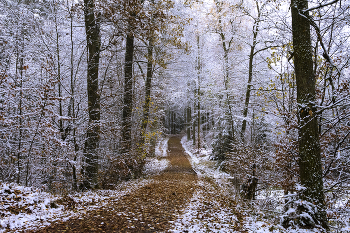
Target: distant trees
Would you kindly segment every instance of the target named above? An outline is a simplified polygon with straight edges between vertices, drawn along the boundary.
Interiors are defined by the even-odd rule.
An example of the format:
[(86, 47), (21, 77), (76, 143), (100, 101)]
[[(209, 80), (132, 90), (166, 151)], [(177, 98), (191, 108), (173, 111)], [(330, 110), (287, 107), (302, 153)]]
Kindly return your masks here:
[[(164, 68), (170, 58), (166, 50), (181, 45), (176, 37), (181, 31), (181, 19), (171, 16), (170, 10), (173, 6), (172, 2), (157, 1), (147, 4), (132, 3), (128, 8), (105, 1), (97, 3), (88, 0), (82, 5), (57, 1), (39, 5), (34, 2), (5, 4), (3, 8), (5, 16), (0, 18), (2, 29), (0, 36), (1, 49), (0, 82), (0, 149), (1, 153), (0, 166), (0, 179), (4, 181), (15, 181), (21, 184), (43, 186), (54, 192), (62, 192), (66, 190), (80, 188), (110, 187), (121, 180), (137, 176), (142, 171), (143, 159), (146, 153), (151, 153), (157, 136), (162, 133), (163, 101), (162, 81)], [(122, 156), (123, 109), (127, 109), (129, 144), (128, 156)], [(130, 35), (134, 37), (133, 52), (129, 50)], [(123, 85), (124, 77), (130, 78), (127, 82)], [(140, 145), (145, 151), (136, 151)], [(173, 31), (168, 30), (170, 26), (177, 29)], [(136, 157), (130, 156), (130, 152), (136, 153)], [(136, 15), (129, 16), (136, 10)], [(124, 19), (130, 19), (128, 28), (128, 22)]]
[[(1, 179), (27, 185), (38, 185), (49, 177), (53, 167), (55, 158), (46, 156), (55, 153), (58, 144), (55, 139), (58, 132), (53, 124), (56, 117), (55, 104), (57, 100), (55, 89), (57, 82), (53, 66), (54, 56), (44, 55), (45, 47), (39, 44), (41, 37), (46, 38), (41, 32), (40, 20), (36, 19), (29, 5), (15, 3), (2, 5), (3, 12), (6, 16), (1, 19), (2, 28), (1, 37), (2, 49), (1, 53), (0, 110), (0, 153)], [(36, 80), (31, 78), (37, 76)]]

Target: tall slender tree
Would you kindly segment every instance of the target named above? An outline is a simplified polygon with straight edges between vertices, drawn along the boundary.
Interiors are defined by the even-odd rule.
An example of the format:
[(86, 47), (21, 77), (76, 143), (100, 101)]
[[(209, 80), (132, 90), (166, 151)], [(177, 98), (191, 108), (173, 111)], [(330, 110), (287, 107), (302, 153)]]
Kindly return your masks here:
[(145, 86), (145, 101), (143, 113), (142, 126), (142, 145), (145, 141), (145, 137), (146, 129), (148, 124), (150, 112), (151, 95), (151, 91), (153, 72), (153, 39), (151, 35), (148, 42), (147, 57), (147, 70)]
[(84, 0), (84, 5), (85, 27), (88, 53), (87, 70), (87, 86), (88, 102), (89, 124), (87, 130), (87, 137), (85, 143), (84, 153), (86, 161), (83, 172), (85, 176), (85, 185), (89, 188), (93, 188), (97, 186), (98, 166), (98, 149), (99, 145), (100, 119), (100, 99), (98, 78), (100, 51), (100, 34), (99, 17), (96, 17), (95, 2), (94, 0)]
[(125, 154), (131, 151), (131, 133), (132, 119), (133, 97), (132, 89), (133, 87), (133, 68), (134, 46), (134, 37), (133, 24), (132, 19), (137, 15), (133, 12), (131, 12), (129, 22), (126, 40), (125, 62), (124, 67), (124, 95), (123, 102), (122, 125), (122, 153)]
[(249, 62), (248, 71), (248, 80), (246, 93), (244, 107), (243, 112), (243, 116), (244, 118), (242, 123), (241, 136), (243, 142), (246, 129), (247, 122), (246, 118), (248, 114), (248, 108), (249, 106), (251, 93), (253, 76), (253, 63), (256, 53), (255, 49), (258, 43), (257, 38), (259, 31), (259, 27), (261, 15), (261, 10), (259, 6), (259, 2), (255, 1), (257, 13), (257, 17), (255, 19), (254, 17), (253, 32), (253, 40), (251, 45), (250, 46)]

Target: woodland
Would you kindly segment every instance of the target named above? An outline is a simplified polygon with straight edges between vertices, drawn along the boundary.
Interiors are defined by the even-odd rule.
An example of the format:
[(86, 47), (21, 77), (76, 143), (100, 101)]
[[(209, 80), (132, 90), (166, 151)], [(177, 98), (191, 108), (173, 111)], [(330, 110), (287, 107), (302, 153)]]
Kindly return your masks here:
[[(53, 0), (0, 0), (0, 187), (10, 184), (34, 188), (54, 195), (116, 189), (121, 183), (144, 177), (148, 160), (156, 157), (159, 145), (170, 135), (182, 135), (193, 154), (200, 158), (206, 155), (214, 170), (225, 174), (235, 192), (237, 202), (245, 203), (251, 214), (258, 215), (256, 211), (279, 221), (272, 224), (287, 229), (308, 229), (312, 232), (346, 232), (350, 231), (350, 38), (350, 1), (341, 0)], [(281, 191), (282, 209), (276, 213), (276, 198), (267, 198), (267, 193)], [(264, 201), (257, 201), (262, 194), (266, 194)]]

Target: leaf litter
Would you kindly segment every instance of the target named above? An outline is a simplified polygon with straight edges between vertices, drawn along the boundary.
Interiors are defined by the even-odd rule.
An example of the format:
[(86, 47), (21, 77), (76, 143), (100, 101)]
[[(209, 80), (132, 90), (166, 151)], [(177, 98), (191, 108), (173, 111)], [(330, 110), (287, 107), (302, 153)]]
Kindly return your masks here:
[(52, 219), (39, 227), (34, 225), (30, 228), (14, 228), (10, 231), (25, 232), (246, 232), (242, 227), (242, 216), (235, 209), (236, 203), (223, 194), (221, 188), (208, 178), (198, 177), (182, 147), (179, 137), (175, 136), (170, 138), (168, 142), (168, 153), (166, 167), (164, 161), (159, 164), (164, 170), (160, 172), (153, 173), (145, 179), (138, 180), (133, 183), (126, 182), (119, 190), (109, 190), (91, 191), (88, 196), (83, 194), (80, 198), (72, 195), (65, 199), (56, 199), (56, 203), (59, 208), (66, 208), (66, 213)]

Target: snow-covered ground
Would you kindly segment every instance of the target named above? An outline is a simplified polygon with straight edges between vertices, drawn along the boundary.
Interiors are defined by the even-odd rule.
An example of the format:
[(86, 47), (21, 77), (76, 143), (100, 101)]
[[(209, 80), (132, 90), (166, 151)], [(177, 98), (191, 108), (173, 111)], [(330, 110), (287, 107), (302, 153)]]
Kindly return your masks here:
[(213, 178), (217, 180), (221, 180), (219, 179), (226, 180), (232, 177), (228, 173), (222, 172), (219, 168), (215, 166), (216, 162), (211, 160), (210, 161), (211, 150), (206, 150), (202, 148), (199, 152), (195, 149), (193, 148), (192, 141), (187, 141), (186, 135), (181, 139), (181, 143), (185, 151), (190, 157), (190, 161), (193, 168), (196, 172), (199, 177), (203, 177), (201, 176)]
[(183, 214), (179, 216), (177, 220), (173, 223), (175, 227), (169, 232), (232, 232), (234, 228), (237, 224), (238, 219), (232, 211), (232, 210), (228, 208), (223, 206), (216, 200), (214, 195), (213, 199), (208, 199), (208, 190), (213, 187), (204, 187), (208, 185), (204, 181), (199, 181), (198, 184), (200, 188), (197, 191), (193, 196), (189, 204), (185, 209)]
[(165, 157), (167, 156), (167, 152), (169, 137), (167, 137), (163, 139), (158, 141), (158, 142), (155, 149), (155, 153), (156, 157)]
[[(181, 142), (186, 152), (189, 156), (192, 167), (197, 173), (199, 178), (197, 190), (184, 210), (173, 223), (173, 228), (171, 232), (234, 232), (232, 228), (239, 223), (233, 210), (218, 202), (215, 198), (216, 193), (238, 201), (236, 210), (245, 216), (242, 226), (247, 232), (279, 232), (304, 233), (319, 232), (318, 230), (284, 229), (279, 223), (278, 219), (267, 218), (264, 206), (271, 200), (275, 207), (274, 212), (281, 212), (283, 207), (283, 192), (279, 190), (262, 190), (257, 195), (256, 201), (251, 201), (249, 209), (239, 204), (239, 200), (233, 196), (234, 188), (230, 181), (232, 177), (228, 174), (219, 170), (214, 162), (210, 160), (210, 150), (203, 150), (198, 151), (193, 147), (192, 142), (183, 137)], [(7, 231), (15, 232), (44, 227), (56, 221), (65, 221), (73, 217), (80, 216), (90, 210), (107, 205), (111, 199), (116, 200), (154, 181), (150, 179), (140, 179), (124, 182), (117, 186), (115, 190), (105, 190), (78, 192), (63, 196), (55, 195), (32, 188), (5, 183), (0, 183), (0, 233)], [(167, 157), (167, 148), (169, 137), (158, 142), (156, 149), (156, 157), (146, 159), (144, 174), (157, 174), (166, 169), (169, 164)], [(341, 214), (333, 218), (338, 222), (332, 225), (331, 232), (350, 232), (350, 223), (349, 219), (350, 213), (348, 209), (349, 201), (348, 195), (339, 199), (334, 204), (334, 209), (328, 215)], [(216, 183), (216, 190), (205, 180), (208, 178)]]
[(32, 229), (36, 229), (40, 227), (44, 227), (58, 220), (65, 221), (72, 217), (79, 216), (85, 213), (89, 210), (98, 208), (107, 205), (110, 199), (116, 200), (133, 191), (143, 186), (152, 182), (152, 180), (138, 179), (140, 180), (133, 180), (121, 183), (115, 190), (102, 190), (83, 192), (78, 192), (64, 196), (55, 195), (30, 188), (13, 184), (1, 184), (0, 189), (0, 232), (10, 231), (14, 232)]
[(147, 175), (154, 174), (158, 174), (162, 171), (167, 168), (169, 164), (169, 160), (162, 158), (164, 159), (154, 158), (147, 158), (146, 160), (146, 164), (145, 164), (143, 173)]
[[(55, 195), (32, 188), (21, 186), (14, 184), (0, 183), (0, 232), (10, 231), (15, 232), (21, 230), (35, 229), (39, 227), (44, 227), (58, 220), (65, 221), (72, 217), (81, 215), (92, 209), (98, 208), (107, 204), (110, 199), (116, 200), (133, 191), (154, 181), (150, 179), (139, 179), (123, 182), (116, 187), (116, 190), (102, 190), (82, 192), (78, 192), (65, 196)], [(167, 154), (167, 148), (169, 137), (159, 141), (156, 148), (156, 158), (147, 158), (144, 170), (144, 174), (156, 174), (167, 168), (169, 162), (166, 158)]]
[(170, 160), (166, 159), (167, 154), (168, 144), (169, 137), (166, 137), (158, 142), (155, 149), (155, 153), (156, 157), (147, 157), (143, 172), (146, 175), (151, 175), (158, 174), (169, 166), (169, 161)]
[[(243, 226), (245, 230), (252, 233), (275, 232), (294, 232), (292, 233), (301, 232), (317, 232), (317, 230), (285, 229), (280, 225), (278, 219), (277, 220), (266, 219), (264, 212), (260, 210), (259, 203), (265, 203), (271, 200), (276, 204), (277, 202), (277, 208), (273, 211), (281, 211), (283, 207), (283, 190), (264, 190), (257, 194), (256, 201), (251, 203), (251, 210), (245, 208), (237, 207), (245, 216)], [(186, 153), (190, 156), (190, 161), (193, 168), (197, 173), (199, 177), (208, 177), (213, 179), (223, 192), (226, 192), (226, 197), (236, 199), (239, 203), (239, 197), (232, 197), (232, 195), (237, 195), (230, 180), (234, 178), (230, 174), (223, 172), (215, 165), (215, 161), (210, 160), (211, 149), (207, 150), (202, 149), (199, 151), (193, 147), (192, 141), (187, 141), (186, 137), (184, 136), (181, 141)], [(200, 202), (195, 201), (188, 206), (183, 216), (179, 217), (179, 220), (175, 222), (175, 228), (174, 232), (181, 232), (184, 230), (188, 230), (188, 232), (208, 232), (208, 228), (210, 232), (214, 232), (216, 228), (207, 227), (206, 222), (202, 222), (198, 220), (193, 219), (201, 205)], [(232, 214), (230, 209), (225, 209), (216, 214), (222, 215), (223, 219)], [(233, 232), (225, 225), (221, 225), (222, 229), (216, 232)], [(193, 197), (196, 201), (202, 198), (197, 194)]]

